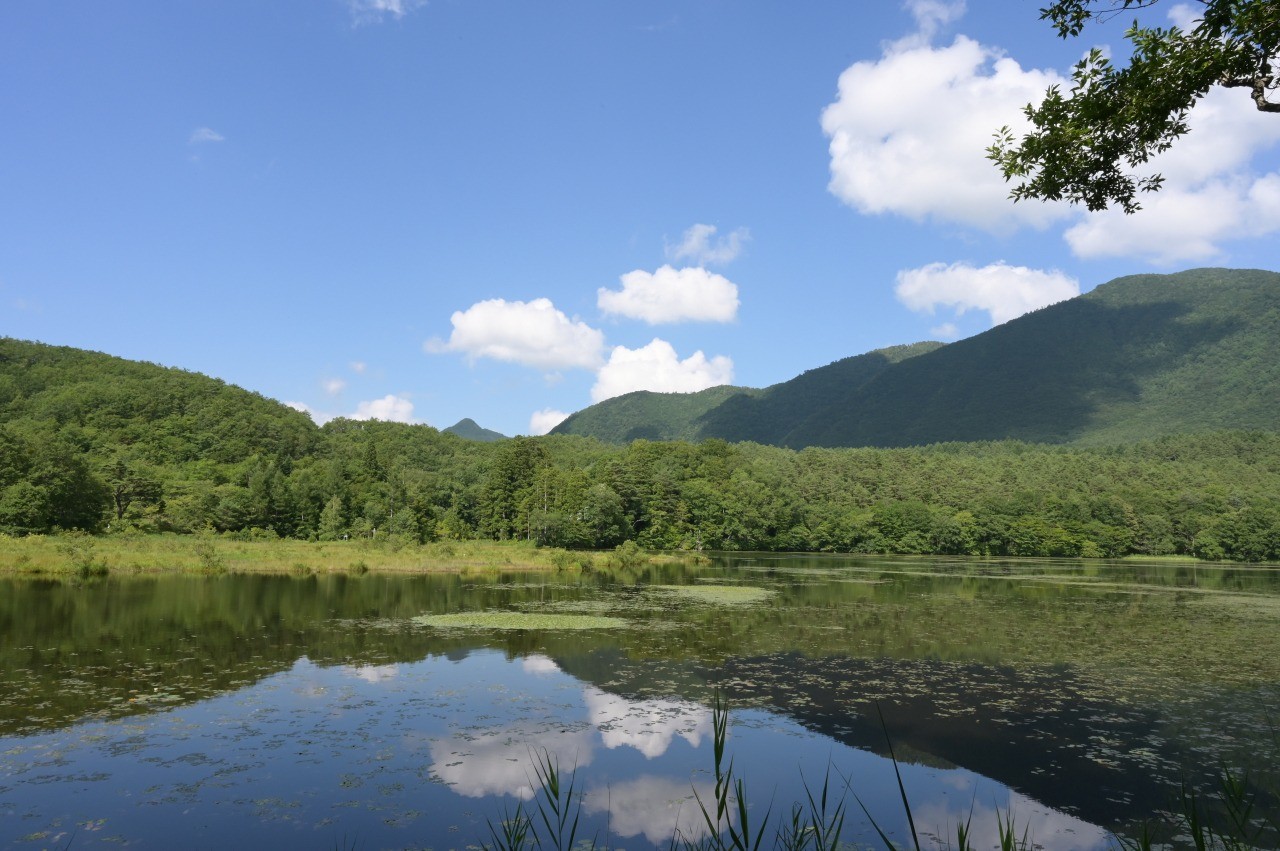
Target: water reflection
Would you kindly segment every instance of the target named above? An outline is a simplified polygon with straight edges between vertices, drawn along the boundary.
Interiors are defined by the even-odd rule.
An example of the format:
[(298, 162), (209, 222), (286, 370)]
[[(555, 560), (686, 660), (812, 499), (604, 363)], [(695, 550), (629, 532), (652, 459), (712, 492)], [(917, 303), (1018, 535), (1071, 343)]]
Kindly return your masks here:
[(631, 700), (607, 693), (595, 687), (588, 687), (584, 692), (584, 698), (591, 721), (601, 733), (604, 745), (608, 748), (631, 746), (650, 760), (665, 753), (677, 735), (696, 748), (711, 729), (711, 711), (690, 701), (668, 700)]
[[(942, 847), (955, 847), (957, 826), (968, 824), (973, 848), (1002, 848), (999, 830), (1000, 821), (1012, 821), (1017, 837), (1027, 836), (1032, 842), (1032, 846), (1050, 851), (1089, 851), (1116, 847), (1110, 834), (1097, 826), (1048, 807), (1028, 797), (1011, 792), (999, 807), (989, 800), (979, 800), (978, 795), (934, 798), (913, 808), (913, 815), (922, 834), (931, 837)], [(971, 791), (968, 778), (961, 778), (959, 792)]]
[[(1045, 848), (1088, 848), (1171, 805), (1182, 778), (1208, 789), (1217, 764), (1260, 767), (1258, 777), (1274, 776), (1268, 713), (1280, 700), (1280, 574), (1273, 570), (1233, 571), (1135, 566), (812, 559), (796, 563), (773, 558), (694, 567), (656, 566), (626, 576), (336, 577), (113, 578), (88, 584), (0, 582), (0, 847), (30, 837), (37, 846), (146, 841), (196, 830), (202, 843), (324, 847), (358, 834), (361, 846), (459, 847), (484, 837), (502, 802), (533, 795), (532, 757), (543, 752), (582, 772), (585, 813), (633, 847), (703, 830), (693, 790), (709, 800), (710, 694), (725, 688), (735, 706), (730, 748), (756, 802), (792, 801), (829, 761), (855, 780), (854, 789), (900, 841), (907, 831), (875, 706), (883, 707), (921, 827), (946, 838), (973, 807), (975, 834), (989, 839), (995, 811), (1010, 812)], [(630, 629), (595, 632), (435, 630), (413, 626), (416, 614), (482, 610), (608, 613), (628, 620)], [(769, 605), (727, 608), (643, 593), (644, 585), (756, 583), (772, 591)], [(851, 836), (875, 840), (871, 825), (851, 817)]]
[(585, 797), (584, 810), (593, 815), (606, 813), (611, 833), (623, 838), (642, 836), (654, 845), (661, 846), (669, 844), (674, 836), (695, 842), (708, 835), (710, 831), (699, 807), (698, 799), (713, 807), (714, 783), (708, 780), (687, 780), (651, 775), (643, 775), (633, 779), (603, 787), (597, 786), (590, 789)]

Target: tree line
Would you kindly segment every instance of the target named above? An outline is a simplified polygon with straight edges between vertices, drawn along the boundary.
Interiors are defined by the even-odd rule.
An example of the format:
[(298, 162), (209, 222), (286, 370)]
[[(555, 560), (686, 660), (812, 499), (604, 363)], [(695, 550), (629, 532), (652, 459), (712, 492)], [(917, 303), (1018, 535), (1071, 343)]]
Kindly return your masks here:
[(98, 445), (79, 424), (51, 432), (14, 422), (0, 426), (0, 533), (25, 534), (75, 528), (102, 533), (126, 530), (197, 532), (323, 540), (392, 537), (408, 542), (478, 539), (524, 539), (566, 549), (609, 548), (630, 540), (649, 550), (743, 550), (1015, 556), (1102, 557), (1178, 555), (1251, 561), (1280, 560), (1280, 435), (1262, 432), (1214, 432), (1108, 447), (1058, 447), (1006, 441), (892, 449), (789, 449), (712, 440), (699, 443), (636, 441), (622, 448), (579, 437), (517, 438), (496, 443), (469, 442), (426, 426), (339, 419), (277, 452), (255, 451), (238, 460), (201, 456), (174, 460), (162, 434), (142, 434), (130, 444)]

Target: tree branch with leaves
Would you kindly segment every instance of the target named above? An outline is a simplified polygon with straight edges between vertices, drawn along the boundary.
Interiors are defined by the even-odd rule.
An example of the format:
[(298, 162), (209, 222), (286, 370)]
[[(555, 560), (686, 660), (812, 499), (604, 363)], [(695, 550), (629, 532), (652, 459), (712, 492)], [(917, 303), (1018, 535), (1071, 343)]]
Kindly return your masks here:
[[(1011, 199), (1067, 200), (1096, 212), (1117, 203), (1127, 214), (1140, 210), (1139, 193), (1158, 191), (1164, 182), (1160, 173), (1143, 175), (1134, 172), (1187, 133), (1189, 110), (1215, 86), (1248, 88), (1259, 111), (1280, 113), (1280, 4), (1272, 0), (1200, 0), (1201, 16), (1190, 29), (1141, 26), (1136, 20), (1124, 34), (1133, 47), (1127, 66), (1119, 67), (1095, 47), (1073, 68), (1070, 92), (1053, 85), (1039, 105), (1029, 104), (1024, 109), (1032, 128), (1020, 138), (1007, 126), (1000, 129), (987, 153), (1013, 185)], [(1155, 5), (1158, 0), (1061, 0), (1040, 11), (1063, 39), (1079, 37), (1089, 24)]]

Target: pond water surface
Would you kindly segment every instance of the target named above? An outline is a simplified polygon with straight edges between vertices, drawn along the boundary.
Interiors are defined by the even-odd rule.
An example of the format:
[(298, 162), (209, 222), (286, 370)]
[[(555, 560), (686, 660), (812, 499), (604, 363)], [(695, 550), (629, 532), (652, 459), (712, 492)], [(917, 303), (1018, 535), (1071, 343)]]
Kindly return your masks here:
[[(1262, 788), (1277, 781), (1274, 711), (1280, 704), (1280, 569), (1130, 563), (927, 560), (735, 555), (704, 565), (665, 565), (596, 574), (128, 577), (83, 581), (0, 580), (0, 845), (10, 847), (466, 848), (490, 840), (489, 828), (535, 792), (533, 759), (547, 753), (578, 775), (585, 833), (618, 848), (668, 847), (674, 835), (697, 839), (706, 829), (695, 796), (711, 801), (712, 696), (719, 690), (731, 703), (729, 750), (755, 816), (778, 820), (831, 770), (832, 788), (849, 788), (893, 839), (910, 843), (887, 741), (892, 743), (920, 835), (954, 843), (955, 826), (970, 819), (978, 848), (995, 844), (998, 812), (1045, 849), (1105, 848), (1176, 805), (1182, 783), (1211, 792), (1220, 765), (1249, 770)], [(862, 845), (879, 843), (874, 827), (851, 796), (845, 838)], [(1257, 812), (1275, 813), (1275, 799), (1263, 796)]]

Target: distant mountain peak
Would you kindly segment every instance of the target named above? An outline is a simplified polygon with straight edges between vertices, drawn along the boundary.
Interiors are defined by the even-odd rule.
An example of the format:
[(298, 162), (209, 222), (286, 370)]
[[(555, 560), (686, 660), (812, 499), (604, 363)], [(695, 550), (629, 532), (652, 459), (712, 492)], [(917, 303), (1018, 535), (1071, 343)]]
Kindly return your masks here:
[(506, 435), (482, 427), (471, 418), (464, 418), (451, 426), (442, 430), (443, 431), (465, 439), (480, 442), (491, 442), (508, 439)]

